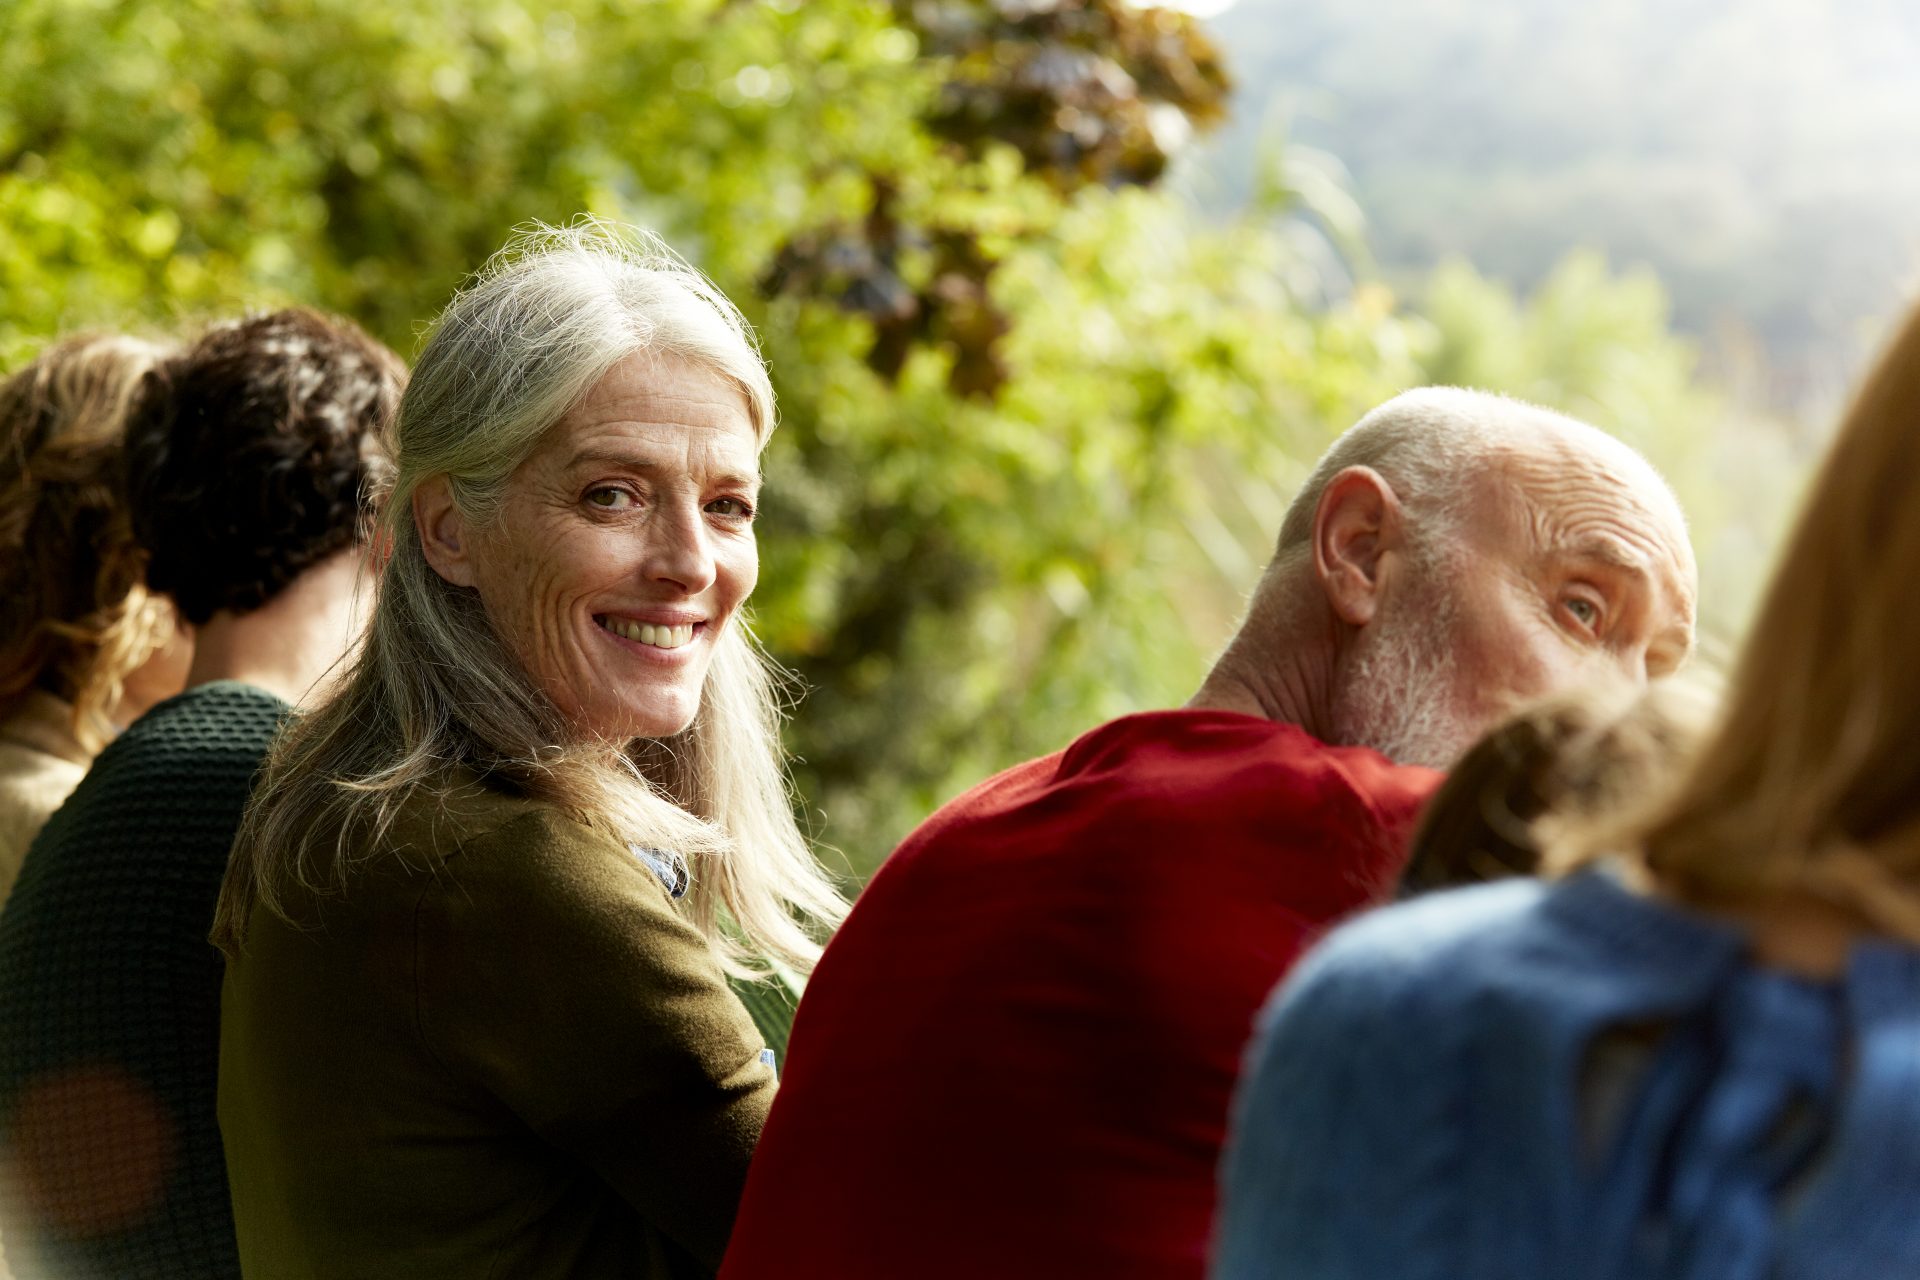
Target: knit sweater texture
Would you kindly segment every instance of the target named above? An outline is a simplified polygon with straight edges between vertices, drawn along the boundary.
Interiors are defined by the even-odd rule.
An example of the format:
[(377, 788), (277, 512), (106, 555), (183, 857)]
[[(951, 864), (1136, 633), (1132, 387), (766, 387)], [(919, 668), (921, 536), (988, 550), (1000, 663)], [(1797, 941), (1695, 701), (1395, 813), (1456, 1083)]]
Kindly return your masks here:
[(1266, 1010), (1236, 1106), (1214, 1275), (1219, 1280), (1375, 1280), (1829, 1280), (1920, 1275), (1920, 951), (1880, 940), (1856, 943), (1843, 978), (1817, 983), (1753, 964), (1738, 928), (1632, 892), (1601, 870), (1556, 883), (1516, 882), (1445, 894), (1373, 914), (1340, 930), (1308, 957)]
[(215, 1105), (221, 959), (206, 939), (218, 888), (253, 777), (288, 706), (253, 686), (221, 681), (197, 687), (154, 707), (108, 747), (34, 842), (0, 921), (0, 1134), (17, 1177), (0, 1181), (0, 1217), (14, 1270), (23, 1277), (230, 1277), (239, 1275)]

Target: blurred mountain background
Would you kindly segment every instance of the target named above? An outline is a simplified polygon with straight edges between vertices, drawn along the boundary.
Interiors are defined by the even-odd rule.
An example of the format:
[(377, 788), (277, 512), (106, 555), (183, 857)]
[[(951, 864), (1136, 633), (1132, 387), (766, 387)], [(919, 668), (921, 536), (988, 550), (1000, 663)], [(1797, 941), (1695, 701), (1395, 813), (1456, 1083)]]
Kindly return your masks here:
[(1920, 4), (1898, 0), (1498, 0), (1239, 0), (1209, 21), (1237, 82), (1234, 117), (1214, 140), (1196, 149), (1184, 177), (1195, 200), (1215, 213), (1242, 208), (1258, 198), (1264, 160), (1284, 142), (1311, 149), (1331, 173), (1348, 175), (1381, 277), (1416, 291), (1423, 272), (1453, 257), (1528, 291), (1545, 281), (1571, 245), (1595, 247), (1616, 267), (1651, 269), (1670, 296), (1674, 328), (1701, 342), (1703, 374), (1757, 409), (1820, 421), (1830, 414), (1896, 309), (1920, 291)]

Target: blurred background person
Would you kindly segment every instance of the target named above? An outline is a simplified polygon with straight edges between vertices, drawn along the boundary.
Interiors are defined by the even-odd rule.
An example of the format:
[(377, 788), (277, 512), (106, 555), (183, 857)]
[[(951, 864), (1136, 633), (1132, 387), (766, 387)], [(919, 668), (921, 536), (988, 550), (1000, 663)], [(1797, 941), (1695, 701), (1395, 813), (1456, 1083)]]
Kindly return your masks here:
[(13, 1177), (0, 1185), (0, 1218), (10, 1251), (33, 1277), (231, 1277), (239, 1274), (215, 1101), (222, 960), (206, 939), (217, 893), (250, 787), (279, 725), (344, 656), (365, 620), (364, 500), (387, 471), (378, 441), (406, 380), (401, 359), (348, 323), (306, 310), (284, 310), (214, 327), (154, 373), (126, 434), (127, 504), (154, 591), (166, 595), (197, 637), (185, 692), (148, 711), (105, 750), (29, 851), (16, 893), (0, 916), (0, 1127)]
[(1733, 675), (1724, 712), (1691, 763), (1644, 804), (1556, 839), (1549, 858), (1575, 872), (1554, 882), (1518, 881), (1444, 894), (1375, 914), (1334, 934), (1278, 993), (1251, 1059), (1227, 1164), (1216, 1276), (1333, 1280), (1390, 1275), (1801, 1278), (1919, 1275), (1920, 1115), (1920, 663), (1920, 618), (1908, 599), (1920, 548), (1920, 311), (1866, 381), (1822, 468)]
[(124, 420), (145, 373), (168, 354), (162, 345), (123, 335), (84, 335), (59, 342), (0, 384), (0, 816), (0, 904), (4, 902), (35, 833), (78, 783), (92, 757), (123, 724), (180, 688), (191, 651), (167, 604), (145, 588), (145, 564), (123, 509), (119, 472)]
[(723, 975), (763, 954), (804, 971), (819, 951), (802, 922), (835, 922), (845, 907), (816, 865), (788, 804), (770, 679), (742, 611), (758, 576), (759, 455), (775, 423), (771, 387), (744, 320), (718, 289), (644, 232), (586, 223), (519, 238), (448, 305), (422, 352), (396, 419), (396, 484), (380, 535), (391, 547), (366, 644), (336, 694), (282, 737), (235, 850), (214, 930), (229, 959), (222, 1024), (219, 1110), (244, 1270), (262, 1276), (693, 1276), (716, 1269), (775, 1084), (769, 1052)]
[(953, 800), (912, 835), (878, 873), (823, 959), (796, 1016), (790, 1061), (751, 1175), (725, 1277), (1199, 1277), (1203, 1272), (1231, 1096), (1254, 1015), (1278, 978), (1322, 929), (1391, 893), (1418, 809), (1443, 767), (1518, 701), (1601, 678), (1643, 683), (1689, 656), (1696, 581), (1684, 521), (1672, 494), (1643, 457), (1593, 427), (1518, 401), (1449, 387), (1401, 394), (1367, 415), (1323, 456), (1290, 508), (1238, 633), (1185, 707), (1118, 718)]
[(1704, 730), (1712, 712), (1712, 698), (1689, 677), (1661, 681), (1645, 692), (1630, 684), (1601, 682), (1529, 705), (1481, 739), (1456, 762), (1422, 814), (1400, 885), (1406, 895), (1539, 873), (1541, 856), (1540, 826), (1589, 818), (1641, 797), (1671, 775)]

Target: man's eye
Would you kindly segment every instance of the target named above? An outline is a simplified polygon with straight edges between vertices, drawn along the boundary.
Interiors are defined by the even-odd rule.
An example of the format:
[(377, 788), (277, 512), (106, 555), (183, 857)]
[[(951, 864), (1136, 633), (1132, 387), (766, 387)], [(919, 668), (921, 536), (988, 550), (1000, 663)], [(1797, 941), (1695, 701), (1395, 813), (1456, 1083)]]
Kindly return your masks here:
[(1601, 611), (1595, 603), (1583, 597), (1570, 597), (1565, 602), (1565, 607), (1571, 616), (1583, 626), (1592, 629), (1597, 627), (1601, 618)]
[(631, 505), (631, 495), (619, 488), (604, 487), (590, 491), (587, 495), (587, 499), (591, 504), (601, 508), (613, 510), (624, 509)]
[(741, 519), (751, 519), (754, 514), (754, 508), (742, 499), (734, 497), (722, 497), (708, 503), (706, 509), (710, 513)]

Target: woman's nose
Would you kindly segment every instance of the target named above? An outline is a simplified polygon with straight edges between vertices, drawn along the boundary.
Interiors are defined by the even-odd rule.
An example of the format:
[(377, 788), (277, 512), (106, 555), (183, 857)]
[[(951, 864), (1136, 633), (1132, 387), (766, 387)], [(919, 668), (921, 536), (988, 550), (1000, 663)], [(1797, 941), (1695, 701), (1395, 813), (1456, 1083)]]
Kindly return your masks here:
[(650, 523), (647, 532), (649, 543), (644, 573), (651, 580), (675, 586), (688, 595), (699, 594), (712, 584), (715, 574), (715, 564), (709, 529), (696, 502), (677, 502), (659, 512), (661, 518)]

